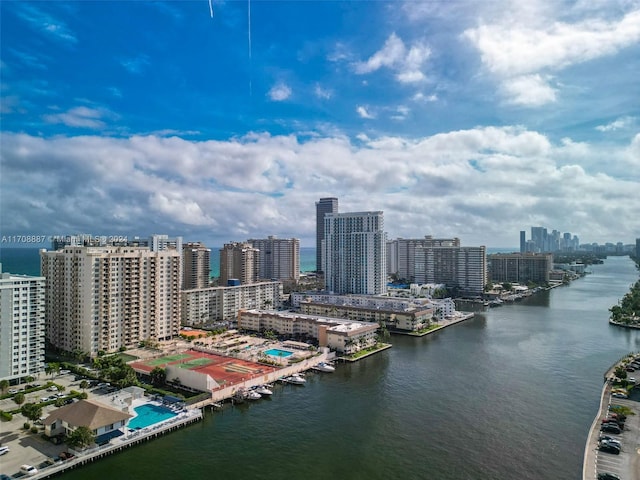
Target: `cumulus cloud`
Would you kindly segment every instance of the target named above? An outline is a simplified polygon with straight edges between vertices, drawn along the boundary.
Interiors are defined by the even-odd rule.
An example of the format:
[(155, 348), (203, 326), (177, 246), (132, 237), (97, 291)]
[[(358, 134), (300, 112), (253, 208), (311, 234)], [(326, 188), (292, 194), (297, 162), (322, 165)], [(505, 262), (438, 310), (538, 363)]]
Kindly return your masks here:
[(361, 118), (368, 119), (372, 119), (376, 118), (374, 114), (370, 112), (369, 112), (368, 108), (364, 106), (356, 106), (356, 111)]
[(390, 69), (395, 72), (396, 79), (402, 83), (415, 83), (423, 81), (426, 78), (422, 70), (424, 64), (431, 54), (430, 48), (425, 44), (418, 42), (407, 48), (403, 40), (393, 32), (387, 39), (381, 49), (376, 52), (365, 61), (357, 62), (353, 64), (354, 70), (357, 74), (368, 74), (376, 71), (384, 67)]
[[(559, 71), (573, 65), (614, 54), (624, 48), (637, 44), (640, 40), (640, 9), (626, 14), (621, 18), (614, 20), (606, 20), (596, 17), (571, 23), (553, 20), (535, 25), (521, 23), (511, 17), (495, 23), (482, 23), (474, 28), (467, 29), (462, 35), (479, 50), (483, 66), (503, 84), (503, 90), (509, 99), (522, 104), (537, 105), (554, 101), (555, 97), (547, 72)], [(534, 101), (523, 95), (523, 89), (529, 83), (536, 91)]]
[(269, 98), (273, 101), (283, 101), (287, 99), (291, 96), (292, 92), (291, 88), (287, 85), (285, 83), (279, 82), (270, 89), (268, 93)]
[(325, 99), (329, 99), (333, 96), (333, 92), (331, 89), (325, 88), (324, 88), (318, 84), (316, 84), (314, 88), (314, 93), (318, 98)]
[[(535, 217), (537, 223), (590, 236), (590, 241), (615, 241), (636, 238), (632, 222), (619, 223), (619, 218), (640, 218), (640, 203), (627, 200), (636, 197), (640, 173), (640, 135), (623, 148), (599, 147), (567, 138), (556, 144), (540, 133), (520, 127), (485, 127), (442, 133), (418, 139), (362, 134), (352, 141), (343, 135), (305, 136), (253, 133), (227, 140), (191, 141), (178, 137), (138, 136), (126, 138), (109, 138), (94, 136), (44, 138), (25, 134), (3, 133), (2, 228), (7, 235), (45, 228), (59, 234), (79, 231), (146, 235), (159, 232), (184, 235), (186, 239), (203, 240), (215, 247), (225, 241), (270, 235), (302, 238), (304, 244), (313, 245), (315, 229), (314, 203), (320, 196), (339, 196), (342, 211), (384, 210), (388, 236), (411, 238), (429, 234), (461, 237), (464, 245), (485, 244), (496, 246), (517, 245), (517, 232), (530, 226), (528, 219)], [(606, 155), (608, 162), (597, 161)]]
[(626, 128), (634, 124), (635, 122), (635, 117), (626, 116), (617, 119), (609, 124), (596, 126), (595, 129), (602, 132), (606, 132), (613, 131)]

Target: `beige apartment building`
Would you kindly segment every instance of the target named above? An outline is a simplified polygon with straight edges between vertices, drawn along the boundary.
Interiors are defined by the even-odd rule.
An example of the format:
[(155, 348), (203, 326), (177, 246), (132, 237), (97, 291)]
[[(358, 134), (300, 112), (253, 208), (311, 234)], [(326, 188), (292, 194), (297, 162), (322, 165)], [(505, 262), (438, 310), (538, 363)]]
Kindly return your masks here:
[(181, 259), (179, 250), (152, 251), (146, 247), (106, 246), (102, 247), (69, 246), (57, 251), (41, 250), (41, 273), (47, 280), (45, 297), (48, 340), (56, 347), (69, 352), (85, 353), (95, 357), (101, 351), (112, 352), (124, 347), (131, 347), (145, 340), (159, 341), (168, 340), (178, 334), (180, 325), (180, 313)]
[(282, 283), (278, 281), (252, 283), (248, 285), (242, 285), (188, 290), (182, 291), (182, 324), (192, 326), (209, 326), (222, 321), (235, 321), (240, 310), (244, 309), (267, 308), (279, 308), (281, 304), (282, 292)]
[(200, 288), (205, 288), (209, 287), (210, 275), (210, 256), (211, 250), (203, 244), (199, 242), (190, 242), (182, 245), (182, 249), (183, 257), (182, 261), (183, 265), (183, 284), (182, 288), (185, 290)]
[(224, 245), (220, 252), (220, 273), (219, 286), (227, 286), (232, 281), (237, 281), (243, 285), (254, 283), (259, 280), (259, 250), (248, 243), (231, 242)]
[(376, 344), (377, 338), (376, 333), (379, 327), (378, 323), (348, 320), (323, 316), (302, 314), (288, 311), (280, 311), (256, 310), (241, 310), (238, 315), (238, 328), (245, 330), (261, 332), (270, 330), (276, 333), (293, 337), (305, 336), (310, 338), (317, 339), (320, 347), (326, 347), (348, 355)]

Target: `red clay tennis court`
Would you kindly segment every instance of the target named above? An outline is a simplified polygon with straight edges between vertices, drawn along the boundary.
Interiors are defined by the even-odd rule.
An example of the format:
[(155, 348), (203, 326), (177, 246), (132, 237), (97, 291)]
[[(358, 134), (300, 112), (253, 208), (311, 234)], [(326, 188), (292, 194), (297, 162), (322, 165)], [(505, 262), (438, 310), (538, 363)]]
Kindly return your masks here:
[(169, 365), (185, 368), (207, 374), (223, 387), (240, 382), (276, 371), (275, 367), (224, 356), (201, 352), (193, 350), (189, 350), (179, 354), (175, 354), (132, 363), (131, 367), (140, 372), (149, 373), (156, 367), (164, 368)]

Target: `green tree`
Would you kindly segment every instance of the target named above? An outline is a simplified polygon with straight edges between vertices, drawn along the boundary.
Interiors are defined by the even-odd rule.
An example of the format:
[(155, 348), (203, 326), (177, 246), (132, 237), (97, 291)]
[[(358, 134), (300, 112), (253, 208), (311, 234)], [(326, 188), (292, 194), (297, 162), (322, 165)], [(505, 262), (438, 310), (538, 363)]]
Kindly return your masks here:
[(86, 426), (79, 426), (68, 436), (66, 442), (69, 447), (83, 449), (94, 443), (95, 439), (95, 436), (92, 430), (91, 430)]
[(511, 291), (513, 287), (511, 283), (507, 282), (503, 282), (505, 283), (502, 283), (502, 287), (507, 291)]
[(57, 375), (60, 369), (60, 365), (58, 363), (52, 362), (46, 365), (45, 369), (45, 373), (48, 375)]
[(42, 414), (42, 408), (40, 405), (32, 403), (26, 403), (21, 407), (21, 411), (22, 415), (31, 420), (34, 421), (38, 420)]
[(24, 380), (26, 383), (30, 383), (34, 381), (35, 379), (36, 378), (32, 376), (28, 376), (24, 378)]
[(617, 366), (614, 372), (615, 376), (621, 379), (626, 379), (627, 377), (627, 373), (624, 367), (620, 366)]
[(25, 400), (25, 394), (22, 392), (18, 392), (20, 393), (15, 394), (13, 398), (14, 402), (19, 405), (23, 404)]
[(0, 381), (0, 391), (3, 395), (9, 387), (10, 384), (8, 380), (5, 379)]
[(87, 380), (82, 380), (79, 385), (82, 390), (85, 391), (89, 386), (89, 384)]
[(157, 387), (165, 385), (166, 377), (166, 369), (159, 367), (155, 367), (150, 373), (151, 381), (153, 385)]

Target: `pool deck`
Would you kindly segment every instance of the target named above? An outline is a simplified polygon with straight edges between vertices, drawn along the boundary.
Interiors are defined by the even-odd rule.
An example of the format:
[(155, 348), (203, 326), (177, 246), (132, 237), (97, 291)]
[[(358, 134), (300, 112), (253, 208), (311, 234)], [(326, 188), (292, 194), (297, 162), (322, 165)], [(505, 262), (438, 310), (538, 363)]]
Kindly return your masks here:
[[(111, 439), (108, 444), (76, 452), (69, 449), (64, 445), (54, 445), (47, 441), (40, 439), (38, 435), (23, 433), (25, 437), (38, 441), (42, 444), (35, 447), (36, 456), (32, 450), (23, 452), (23, 458), (14, 458), (11, 464), (4, 461), (8, 458), (4, 455), (0, 467), (1, 473), (11, 476), (17, 475), (20, 464), (26, 463), (36, 466), (38, 473), (27, 478), (36, 479), (48, 478), (70, 469), (76, 468), (104, 457), (118, 452), (137, 444), (141, 443), (202, 420), (203, 414), (199, 408), (190, 408), (177, 412), (176, 416), (153, 425), (132, 431), (126, 427), (122, 428), (124, 435)], [(71, 459), (54, 461), (60, 451), (70, 451), (76, 455)], [(148, 404), (160, 405), (159, 403), (140, 400), (134, 400), (132, 407)], [(14, 450), (9, 453), (14, 454), (20, 453)], [(43, 468), (43, 463), (51, 464)], [(14, 465), (16, 459), (19, 463)]]

